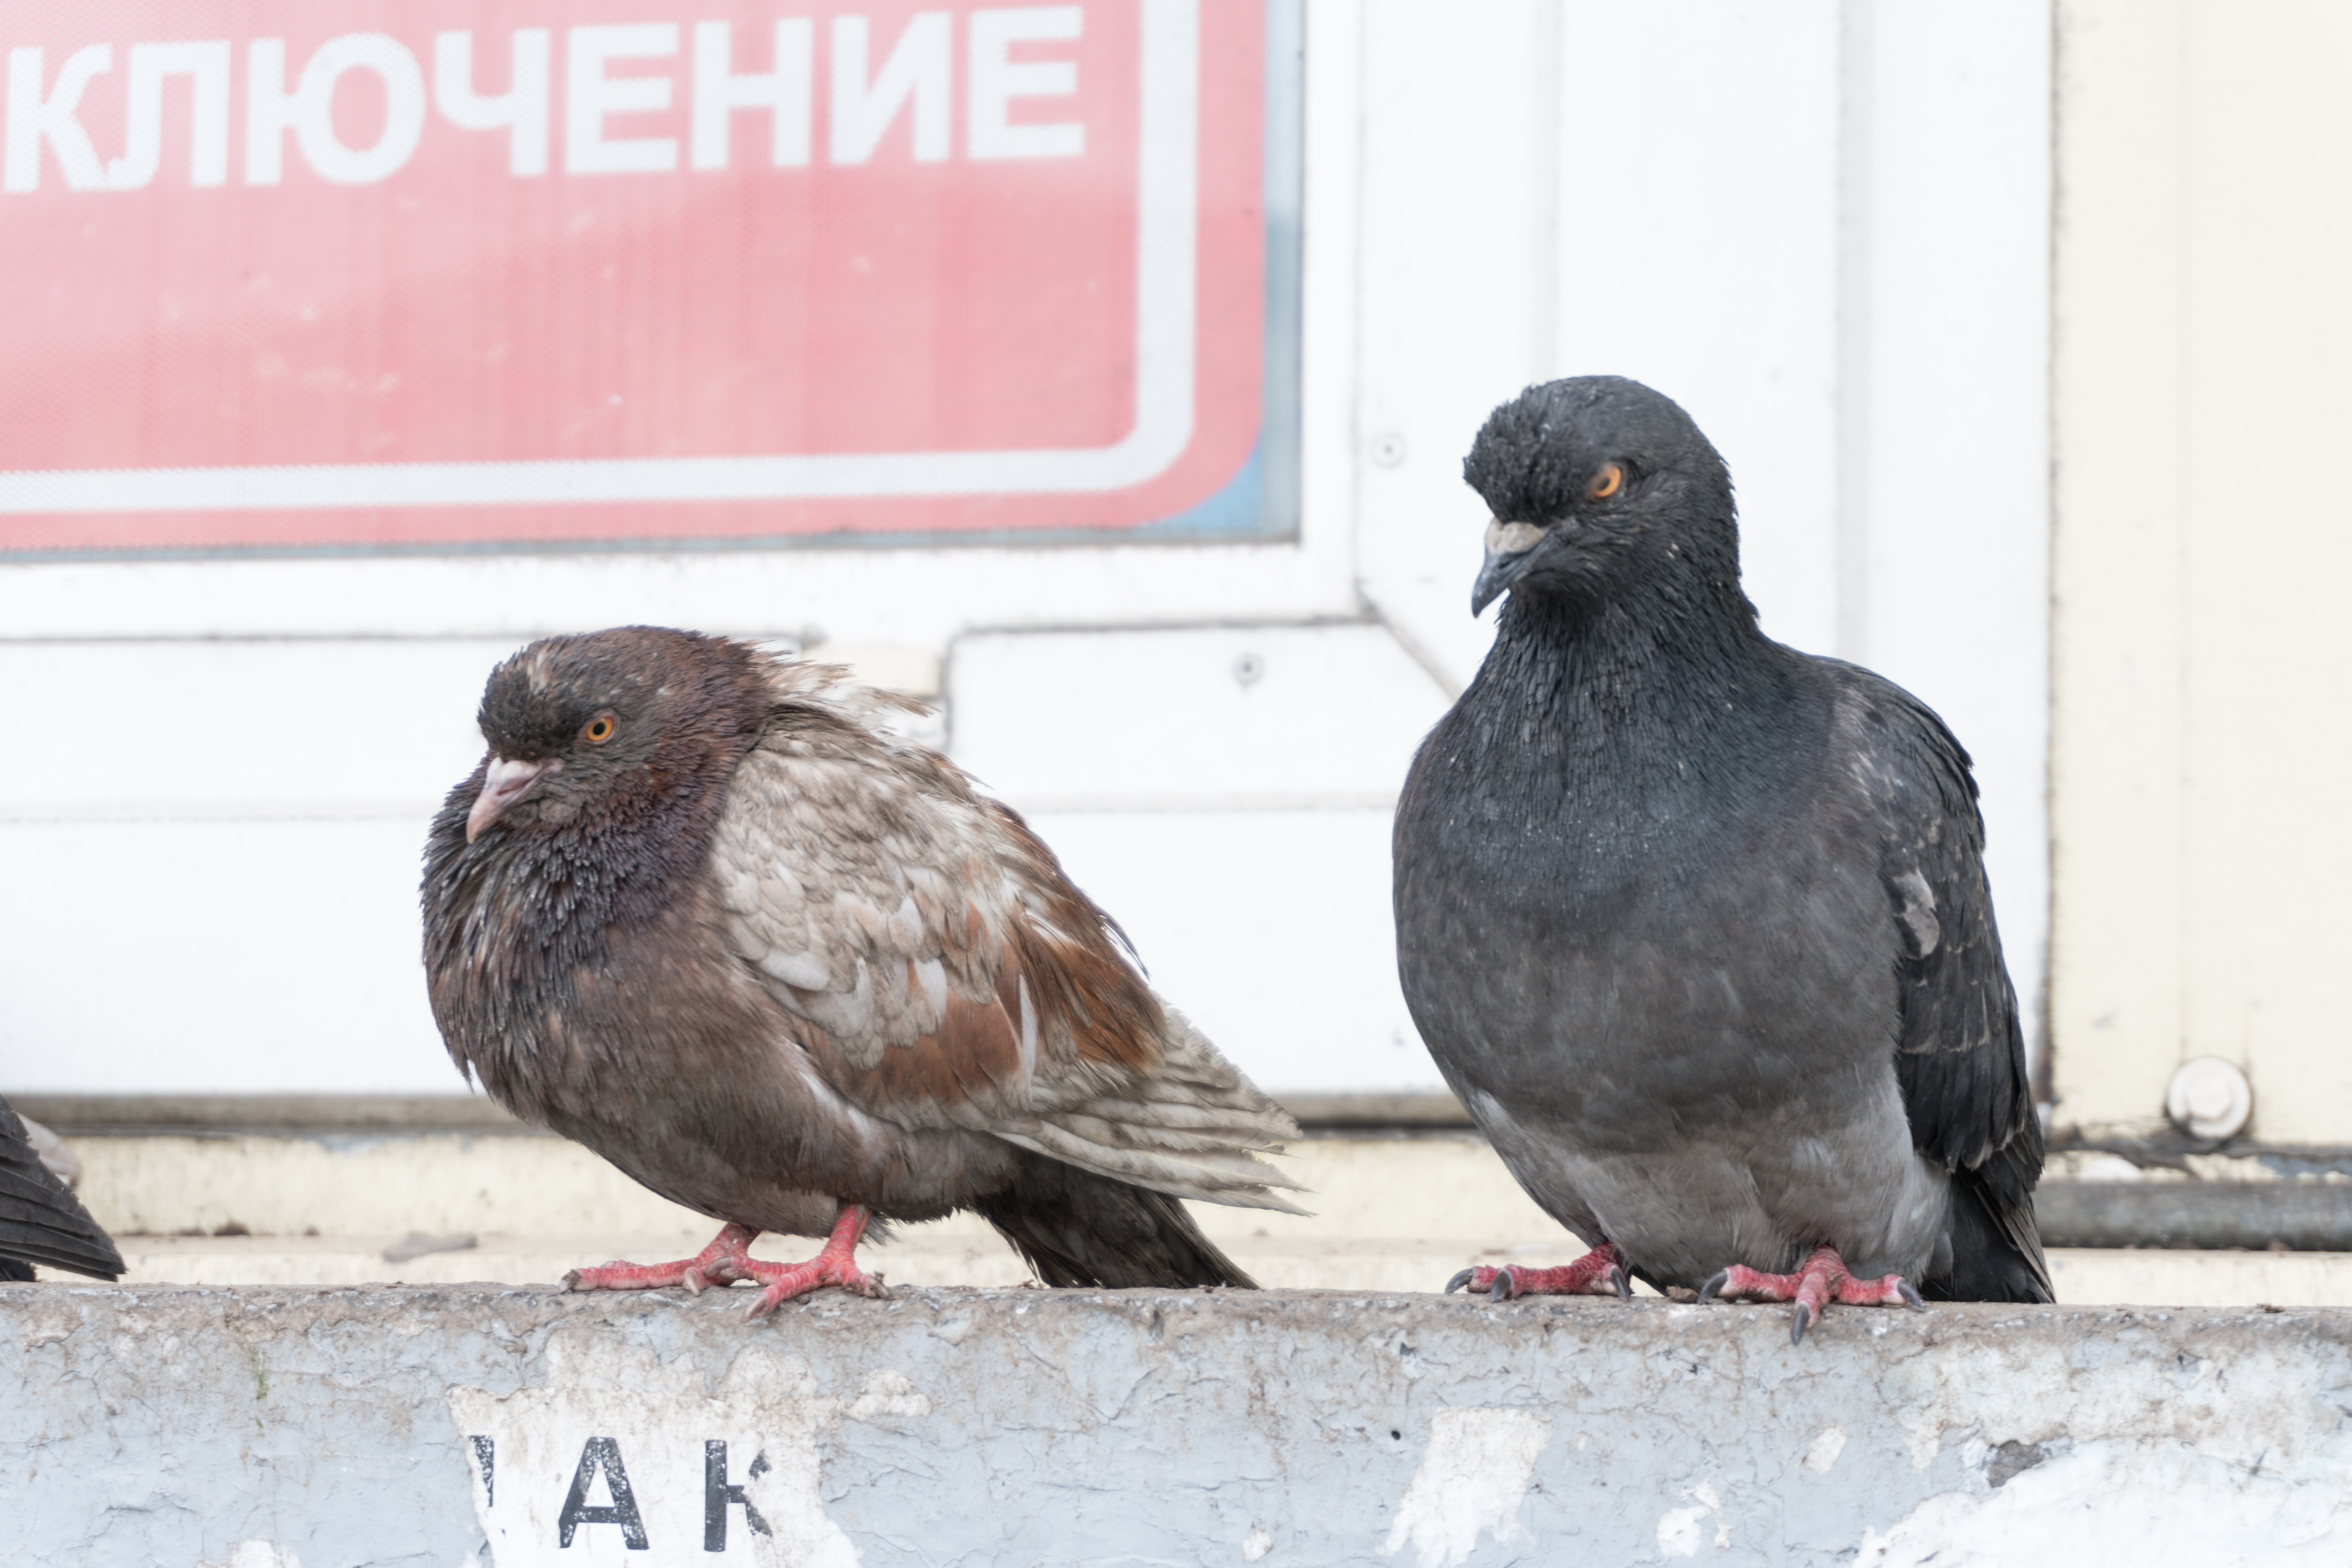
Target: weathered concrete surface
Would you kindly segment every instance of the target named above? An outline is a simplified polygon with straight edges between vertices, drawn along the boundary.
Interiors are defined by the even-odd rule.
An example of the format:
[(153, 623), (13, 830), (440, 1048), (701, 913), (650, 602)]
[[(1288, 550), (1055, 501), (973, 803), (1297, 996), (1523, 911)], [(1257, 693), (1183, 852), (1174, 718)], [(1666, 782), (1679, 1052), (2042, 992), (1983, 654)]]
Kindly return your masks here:
[(486, 1288), (165, 1289), (38, 1285), (0, 1289), (0, 1475), (16, 1563), (273, 1565), (666, 1563), (987, 1564), (1394, 1562), (1418, 1568), (1519, 1562), (2021, 1563), (2343, 1563), (2352, 1545), (2352, 1313), (2028, 1310), (1835, 1311), (1802, 1347), (1790, 1347), (1782, 1309), (1332, 1294), (933, 1290), (877, 1303), (828, 1293), (758, 1326), (740, 1321), (745, 1293), (581, 1297)]

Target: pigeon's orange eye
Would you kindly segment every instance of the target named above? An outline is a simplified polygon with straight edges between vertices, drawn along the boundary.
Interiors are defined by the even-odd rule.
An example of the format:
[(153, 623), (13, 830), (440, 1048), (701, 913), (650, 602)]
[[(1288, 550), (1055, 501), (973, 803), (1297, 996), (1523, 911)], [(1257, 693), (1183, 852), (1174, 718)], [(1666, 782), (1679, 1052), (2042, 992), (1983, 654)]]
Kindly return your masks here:
[(602, 743), (611, 738), (616, 728), (614, 719), (609, 715), (600, 715), (586, 725), (582, 732), (583, 738), (593, 743)]
[(1606, 500), (1619, 491), (1622, 486), (1624, 475), (1621, 466), (1612, 463), (1603, 466), (1588, 486), (1588, 497), (1592, 500)]

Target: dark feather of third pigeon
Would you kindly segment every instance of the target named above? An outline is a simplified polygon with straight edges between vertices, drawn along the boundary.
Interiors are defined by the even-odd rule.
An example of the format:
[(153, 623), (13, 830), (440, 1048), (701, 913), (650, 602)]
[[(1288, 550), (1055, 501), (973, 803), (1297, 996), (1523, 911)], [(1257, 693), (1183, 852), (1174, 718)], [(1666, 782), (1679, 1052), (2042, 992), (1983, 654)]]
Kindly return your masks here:
[(1586, 1271), (1486, 1271), (1496, 1291), (1608, 1289), (1618, 1267), (1661, 1288), (1739, 1287), (1751, 1276), (1816, 1279), (1797, 1331), (1823, 1300), (1901, 1300), (1914, 1279), (1933, 1298), (2049, 1300), (2031, 1196), (2042, 1160), (2014, 994), (2000, 959), (1968, 755), (1932, 710), (1876, 674), (1769, 641), (1740, 589), (1731, 483), (1721, 458), (1680, 407), (1637, 383), (1587, 377), (1533, 388), (1486, 422), (1465, 470), (1494, 514), (1477, 605), (1507, 592), (1494, 647), (1472, 686), (1418, 752), (1396, 819), (1395, 889), (1402, 979), (1415, 1020), (1447, 1079), (1530, 1195), (1598, 1251)]
[(114, 1244), (62, 1181), (44, 1166), (27, 1136), (25, 1126), (5, 1100), (0, 1100), (0, 1279), (30, 1279), (36, 1264), (113, 1281), (124, 1271), (124, 1264)]
[[(1051, 1285), (1180, 1286), (1250, 1283), (1197, 1229), (1179, 1198), (1291, 1210), (1274, 1188), (1295, 1185), (1258, 1158), (1297, 1130), (1147, 984), (1116, 930), (1015, 813), (983, 795), (946, 759), (892, 733), (909, 704), (853, 684), (841, 670), (692, 633), (631, 628), (534, 643), (491, 675), (480, 717), (492, 755), (451, 795), (429, 841), (424, 889), (426, 965), (434, 1010), (453, 1057), (516, 1114), (586, 1144), (646, 1186), (728, 1226), (698, 1259), (579, 1270), (576, 1289), (764, 1282), (761, 1310), (821, 1285), (877, 1289), (851, 1259), (868, 1219), (918, 1221), (971, 1208), (993, 1222)], [(832, 1237), (816, 1260), (790, 1267), (750, 1260), (744, 1248), (760, 1231)]]

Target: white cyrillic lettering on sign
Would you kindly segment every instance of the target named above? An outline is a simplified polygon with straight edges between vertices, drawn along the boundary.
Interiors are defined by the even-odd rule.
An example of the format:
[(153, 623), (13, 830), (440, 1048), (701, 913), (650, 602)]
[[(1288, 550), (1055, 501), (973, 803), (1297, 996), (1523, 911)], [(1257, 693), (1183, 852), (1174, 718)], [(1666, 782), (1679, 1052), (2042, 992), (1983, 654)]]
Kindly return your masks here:
[(68, 58), (50, 94), (43, 96), (44, 51), (36, 46), (10, 50), (5, 188), (11, 192), (32, 192), (38, 188), (41, 144), (46, 141), (57, 157), (69, 189), (81, 190), (104, 188), (105, 174), (88, 134), (75, 115), (89, 79), (111, 69), (111, 47), (104, 44), (84, 47)]
[[(72, 190), (139, 189), (153, 184), (164, 160), (166, 80), (190, 79), (188, 167), (193, 186), (223, 186), (227, 179), (232, 44), (228, 40), (132, 44), (129, 50), (124, 153), (102, 161), (78, 113), (89, 81), (112, 68), (110, 45), (76, 49), (44, 93), (44, 49), (22, 47), (9, 51), (5, 190), (37, 191), (46, 144)], [(424, 132), (428, 95), (416, 56), (390, 36), (362, 32), (324, 43), (289, 88), (286, 41), (258, 38), (247, 45), (246, 184), (280, 184), (289, 134), (321, 179), (344, 185), (377, 183), (406, 165)], [(931, 10), (913, 15), (877, 71), (870, 18), (851, 14), (833, 19), (829, 161), (838, 165), (868, 163), (906, 110), (913, 159), (934, 163), (950, 156), (954, 58), (953, 15)], [(1085, 33), (1078, 5), (982, 9), (970, 14), (965, 152), (978, 161), (1083, 157), (1087, 126), (1076, 121), (1015, 121), (1016, 101), (1076, 94), (1077, 62), (1015, 48), (1079, 39)], [(732, 22), (710, 19), (693, 24), (690, 167), (705, 171), (730, 167), (734, 116), (764, 111), (772, 167), (804, 167), (813, 160), (816, 30), (813, 20), (794, 16), (772, 23), (766, 69), (737, 71)], [(608, 135), (608, 118), (671, 110), (674, 82), (667, 74), (608, 75), (614, 62), (675, 58), (680, 48), (678, 23), (573, 26), (567, 33), (565, 171), (575, 174), (664, 173), (679, 167), (676, 138)], [(435, 36), (430, 101), (447, 123), (467, 131), (506, 131), (511, 174), (542, 176), (551, 167), (552, 87), (550, 29), (526, 26), (510, 34), (506, 90), (488, 94), (476, 86), (474, 34), (456, 29)], [(385, 117), (373, 145), (350, 147), (338, 136), (332, 107), (341, 78), (355, 70), (373, 73), (384, 86)]]
[(1013, 61), (1010, 49), (1014, 43), (1073, 40), (1082, 37), (1084, 13), (1077, 5), (978, 10), (971, 16), (967, 152), (972, 159), (1067, 158), (1085, 154), (1085, 126), (1075, 122), (1013, 124), (1009, 114), (1013, 99), (1075, 95), (1077, 89), (1077, 65), (1069, 59)]
[(570, 29), (567, 36), (566, 172), (576, 174), (663, 172), (677, 167), (677, 151), (675, 139), (652, 137), (607, 138), (604, 124), (607, 115), (663, 110), (670, 107), (672, 84), (668, 76), (607, 77), (608, 61), (675, 57), (678, 45), (678, 28), (675, 23), (583, 26)]
[(198, 187), (224, 185), (227, 179), (231, 47), (227, 40), (134, 44), (129, 52), (126, 151), (107, 165), (107, 184), (116, 190), (142, 188), (154, 179), (162, 164), (165, 78), (176, 75), (190, 77), (190, 184)]
[(864, 16), (840, 16), (834, 21), (832, 43), (830, 161), (836, 164), (863, 163), (875, 153), (898, 112), (911, 99), (913, 158), (919, 162), (944, 162), (950, 152), (952, 27), (950, 13), (920, 11), (912, 16), (879, 75), (869, 78), (869, 21)]
[(543, 175), (549, 169), (550, 32), (543, 28), (523, 28), (512, 35), (508, 90), (495, 96), (477, 92), (473, 79), (472, 34), (460, 30), (437, 34), (435, 47), (435, 100), (443, 118), (463, 129), (479, 131), (508, 130), (509, 172), (522, 177)]
[(265, 38), (252, 41), (247, 47), (247, 95), (245, 182), (248, 185), (278, 184), (282, 180), (283, 136), (293, 127), (296, 104), (285, 92), (285, 45), (283, 39)]
[[(397, 172), (415, 151), (425, 124), (425, 93), (421, 69), (405, 47), (383, 34), (365, 33), (338, 37), (322, 45), (303, 69), (297, 88), (290, 95), (285, 88), (285, 47), (283, 39), (257, 39), (249, 46), (246, 163), (247, 184), (275, 184), (282, 180), (284, 136), (291, 130), (311, 170), (331, 184), (374, 184)], [(352, 149), (340, 140), (333, 120), (333, 98), (342, 77), (356, 70), (373, 73), (383, 84), (385, 101), (384, 121), (373, 145)]]
[(695, 169), (721, 169), (728, 167), (732, 114), (741, 110), (766, 109), (771, 116), (771, 163), (776, 167), (803, 166), (811, 161), (814, 28), (808, 18), (789, 18), (774, 22), (771, 72), (734, 75), (731, 67), (730, 24), (723, 21), (699, 21), (695, 29), (692, 149), (691, 163)]

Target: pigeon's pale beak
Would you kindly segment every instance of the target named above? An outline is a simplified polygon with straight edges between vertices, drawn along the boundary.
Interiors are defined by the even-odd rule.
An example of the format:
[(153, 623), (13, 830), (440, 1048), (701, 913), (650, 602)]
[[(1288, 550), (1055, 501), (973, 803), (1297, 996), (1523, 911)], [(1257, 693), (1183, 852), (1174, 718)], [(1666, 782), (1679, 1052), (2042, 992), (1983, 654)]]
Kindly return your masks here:
[(561, 770), (561, 760), (552, 758), (532, 761), (492, 757), (480, 791), (467, 821), (467, 837), (469, 844), (545, 777)]
[(1513, 583), (1528, 564), (1546, 531), (1541, 527), (1525, 522), (1496, 521), (1490, 524), (1486, 536), (1486, 550), (1484, 565), (1474, 587), (1472, 612), (1475, 616)]

